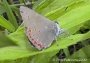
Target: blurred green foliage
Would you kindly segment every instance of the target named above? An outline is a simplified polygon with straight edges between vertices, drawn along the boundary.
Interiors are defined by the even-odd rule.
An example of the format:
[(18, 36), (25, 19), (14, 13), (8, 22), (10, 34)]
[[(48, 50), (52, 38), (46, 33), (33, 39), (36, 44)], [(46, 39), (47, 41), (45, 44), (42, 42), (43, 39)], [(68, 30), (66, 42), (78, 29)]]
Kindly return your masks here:
[[(18, 0), (19, 4), (14, 3), (14, 1), (8, 1), (7, 3), (7, 0), (0, 0), (0, 26), (4, 28), (3, 30), (0, 29), (2, 33), (0, 33), (0, 63), (34, 63), (60, 63), (58, 62), (65, 63), (72, 63), (70, 62), (77, 63), (75, 62), (82, 63), (89, 63), (90, 59), (89, 48), (90, 50), (90, 41), (84, 41), (88, 39), (90, 40), (90, 0), (37, 0), (39, 1), (34, 0), (32, 1), (28, 0), (28, 1), (33, 2), (33, 9), (38, 13), (44, 16), (53, 21), (57, 21), (62, 28), (65, 29), (66, 32), (69, 32), (69, 36), (63, 37), (59, 36), (55, 42), (48, 48), (41, 51), (40, 51), (33, 47), (32, 46), (29, 42), (26, 36), (24, 31), (24, 27), (22, 23), (22, 20), (20, 15), (19, 8), (20, 6), (25, 4), (26, 2), (26, 0)], [(56, 54), (63, 49), (63, 53), (66, 55), (65, 58), (61, 58), (64, 59), (86, 59), (86, 61), (66, 61), (58, 61), (61, 59), (56, 56)], [(74, 47), (73, 51), (73, 54), (70, 54), (69, 46), (76, 46), (74, 45), (80, 42), (81, 42), (80, 44), (84, 46), (84, 47), (78, 49), (80, 50), (74, 50), (79, 47)], [(5, 16), (2, 14), (6, 13), (6, 15)], [(56, 59), (56, 61), (53, 61), (53, 59)], [(62, 53), (58, 54), (61, 55), (61, 54)], [(10, 3), (12, 4), (9, 4)]]

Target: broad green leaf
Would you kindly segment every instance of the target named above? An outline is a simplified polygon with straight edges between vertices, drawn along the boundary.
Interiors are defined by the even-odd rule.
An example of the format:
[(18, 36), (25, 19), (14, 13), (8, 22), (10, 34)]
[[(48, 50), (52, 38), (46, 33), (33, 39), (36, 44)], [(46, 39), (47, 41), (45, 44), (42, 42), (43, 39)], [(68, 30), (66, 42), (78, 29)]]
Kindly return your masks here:
[[(87, 33), (85, 34), (76, 34), (76, 35), (71, 35), (71, 36), (61, 39), (59, 37), (58, 40), (54, 44), (52, 44), (52, 46), (42, 51), (38, 51), (33, 48), (32, 47), (31, 45), (28, 45), (26, 43), (28, 43), (28, 40), (25, 39), (25, 36), (24, 33), (22, 33), (23, 32), (23, 28), (19, 28), (17, 31), (17, 32), (11, 34), (11, 35), (9, 35), (9, 38), (12, 39), (12, 40), (17, 42), (18, 46), (22, 47), (22, 48), (25, 48), (31, 51), (32, 53), (30, 53), (32, 57), (33, 55), (36, 55), (36, 56), (33, 57), (34, 60), (39, 61), (37, 63), (39, 63), (42, 60), (44, 61), (45, 60), (45, 62), (48, 62), (48, 60), (50, 60), (50, 58), (52, 58), (60, 49), (67, 48), (69, 46), (77, 43), (78, 42), (86, 39), (85, 39), (90, 38), (90, 32)], [(30, 49), (26, 47), (30, 47)], [(36, 54), (34, 54), (34, 51)], [(39, 60), (38, 60), (38, 57), (39, 57)], [(19, 37), (17, 35), (19, 35)], [(37, 56), (36, 54), (38, 54)], [(45, 58), (46, 56), (47, 58)], [(21, 36), (21, 35), (23, 35)], [(51, 53), (53, 53), (51, 54)], [(21, 31), (22, 30), (22, 31)], [(19, 34), (20, 34), (20, 35)], [(16, 39), (15, 39), (16, 38)], [(36, 51), (37, 51), (37, 52)], [(45, 60), (46, 59), (46, 60)]]
[[(35, 55), (34, 57), (32, 57), (35, 60), (35, 63), (40, 63), (40, 62), (43, 62), (41, 60), (43, 60), (44, 61), (45, 60), (45, 62), (49, 62), (51, 57), (52, 58), (61, 49), (67, 48), (68, 46), (75, 44), (80, 41), (85, 40), (85, 39), (90, 38), (90, 32), (87, 33), (86, 34), (76, 34), (76, 35), (73, 35), (66, 38), (60, 39), (59, 37), (58, 40), (54, 44), (52, 44), (52, 46), (42, 51), (37, 51), (37, 50), (35, 50), (32, 48), (32, 49), (28, 49), (31, 52), (29, 56), (32, 56)], [(18, 37), (18, 39), (17, 38), (18, 42), (20, 42), (20, 40), (23, 42), (21, 44), (24, 42), (25, 42), (25, 43), (29, 41), (24, 41), (25, 40), (24, 37)], [(16, 38), (16, 36), (15, 35), (11, 36), (10, 38), (14, 36), (14, 38)], [(24, 47), (26, 46), (27, 47), (28, 45), (24, 44), (25, 46)], [(12, 59), (10, 57), (7, 58)], [(29, 46), (29, 47), (32, 47), (32, 46)], [(38, 57), (39, 57), (39, 60), (38, 60)], [(16, 39), (14, 39), (15, 41)], [(37, 55), (37, 54), (39, 54)], [(20, 32), (19, 32), (20, 33)], [(17, 34), (16, 34), (17, 35)], [(19, 40), (18, 39), (19, 39)], [(18, 58), (18, 57), (17, 57)], [(23, 57), (22, 57), (23, 58)], [(45, 58), (46, 57), (46, 58)], [(4, 60), (5, 60), (5, 59)]]
[(67, 30), (71, 33), (72, 33), (74, 29), (74, 32), (76, 30), (77, 32), (77, 29), (81, 28), (76, 26), (80, 26), (87, 22), (90, 18), (90, 13), (89, 15), (90, 11), (90, 5), (85, 5), (87, 6), (83, 6), (72, 10), (59, 18), (57, 20), (61, 27), (65, 29), (66, 30)]
[(11, 46), (13, 47), (6, 47), (0, 48), (0, 60), (6, 60), (4, 59), (8, 60), (12, 60), (24, 57), (29, 57), (27, 56), (31, 55), (29, 51), (21, 48), (19, 47)]
[[(66, 7), (71, 4), (77, 1), (76, 0), (74, 1), (73, 0), (67, 0), (67, 1), (66, 0), (53, 0), (54, 1), (49, 3), (50, 4), (42, 9), (40, 9), (40, 11), (37, 11), (37, 12), (40, 12), (41, 11), (41, 14), (46, 14), (52, 11), (55, 11), (56, 9), (62, 8), (62, 7)], [(46, 2), (43, 3), (46, 4), (47, 0), (46, 0)], [(37, 10), (37, 8), (36, 9)], [(41, 3), (42, 3), (42, 2)], [(41, 10), (42, 10), (42, 11)]]
[[(50, 19), (52, 19), (52, 20), (60, 16), (66, 12), (65, 9), (69, 6), (76, 3), (78, 1), (76, 0), (72, 1), (74, 0), (66, 0), (68, 1), (64, 0), (52, 0), (54, 1), (50, 2), (49, 3), (47, 6), (43, 7), (42, 6), (43, 2), (45, 4), (47, 4), (47, 0), (43, 0), (41, 3), (37, 4), (37, 8), (36, 6), (35, 10), (43, 15), (44, 15)], [(35, 7), (35, 6), (34, 5), (34, 7)], [(39, 10), (38, 11), (38, 9), (39, 9)]]
[[(53, 2), (50, 3), (49, 1), (50, 4), (47, 6), (46, 7), (43, 7), (40, 10), (38, 10), (40, 6), (42, 6), (42, 2), (44, 2), (45, 5), (47, 3), (47, 0), (46, 1), (45, 0), (42, 0), (42, 2), (39, 2), (39, 4), (37, 4), (34, 6), (34, 9), (39, 13), (47, 17), (48, 18), (52, 20), (55, 20), (57, 18), (63, 15), (69, 11), (73, 9), (80, 7), (81, 6), (87, 5), (90, 4), (90, 0), (67, 0), (67, 1), (66, 0), (53, 0)], [(39, 6), (39, 5), (41, 5)], [(35, 6), (36, 6), (36, 7)], [(38, 7), (39, 6), (39, 7)]]

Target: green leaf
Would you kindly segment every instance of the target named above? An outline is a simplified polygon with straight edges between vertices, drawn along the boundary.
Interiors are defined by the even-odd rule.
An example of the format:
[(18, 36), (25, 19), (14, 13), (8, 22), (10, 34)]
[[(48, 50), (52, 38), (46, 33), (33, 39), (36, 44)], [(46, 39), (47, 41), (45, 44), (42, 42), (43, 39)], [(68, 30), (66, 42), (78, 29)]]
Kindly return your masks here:
[(20, 3), (24, 3), (26, 1), (24, 0), (19, 0)]
[[(13, 41), (17, 41), (16, 42), (20, 47), (28, 49), (30, 48), (30, 51), (34, 51), (31, 53), (30, 52), (31, 56), (36, 55), (34, 56), (32, 61), (35, 60), (35, 63), (41, 63), (39, 62), (43, 61), (48, 63), (55, 54), (61, 49), (67, 48), (69, 46), (75, 44), (80, 41), (90, 38), (90, 31), (87, 33), (83, 34), (79, 34), (71, 35), (68, 37), (64, 38), (58, 37), (57, 41), (53, 44), (52, 45), (52, 46), (42, 51), (38, 51), (34, 49), (31, 45), (28, 44), (28, 45), (25, 43), (29, 43), (27, 39), (26, 40), (25, 32), (23, 32), (24, 29), (20, 27), (17, 31), (9, 35), (9, 38), (13, 40)], [(68, 32), (70, 30), (71, 31), (72, 30), (72, 32), (72, 33), (76, 31), (77, 31), (77, 28), (79, 31), (80, 26), (86, 22), (87, 22), (87, 21), (89, 18), (89, 14), (90, 10), (86, 10), (90, 7), (89, 5), (87, 6), (83, 6), (72, 10), (64, 15), (58, 19), (59, 24), (65, 29), (68, 29)], [(78, 27), (74, 30), (73, 30), (71, 29), (76, 28), (74, 27)], [(38, 59), (39, 57), (39, 61)], [(81, 15), (78, 15), (79, 14)]]
[(5, 33), (0, 32), (0, 48), (3, 47), (10, 46), (14, 46), (17, 45), (4, 34)]
[(14, 6), (10, 6), (13, 12), (15, 12), (15, 13), (19, 18), (20, 16), (19, 8), (18, 8)]
[[(46, 8), (45, 8), (41, 14), (45, 15), (47, 17), (52, 20), (54, 20), (58, 18), (71, 10), (77, 8), (81, 6), (83, 6), (87, 3), (82, 0), (77, 0), (79, 1), (75, 0), (74, 1), (72, 0), (66, 0), (68, 1), (64, 0), (66, 1), (62, 0), (64, 1), (60, 0), (59, 1), (57, 0), (51, 4)], [(58, 3), (57, 4), (57, 2), (58, 2)], [(60, 4), (59, 5), (59, 3), (60, 3)], [(54, 5), (53, 6), (53, 4), (54, 4)]]
[[(82, 3), (82, 1), (80, 0), (80, 1), (77, 1), (77, 0), (67, 0), (67, 1), (66, 0), (54, 0), (52, 2), (49, 2), (49, 4), (47, 5), (48, 6), (42, 7), (43, 2), (44, 4), (47, 4), (47, 0), (43, 0), (43, 1), (36, 5), (36, 8), (34, 4), (34, 7), (36, 11), (39, 12), (41, 14), (52, 20), (54, 20), (67, 12), (66, 10), (66, 8), (68, 8), (69, 6), (71, 6), (71, 5), (76, 5), (77, 6), (77, 3), (79, 3), (80, 4), (79, 2), (81, 2)], [(38, 10), (39, 8), (40, 10)], [(78, 2), (76, 3), (76, 2)]]
[[(52, 61), (52, 57), (53, 57), (58, 53), (60, 49), (64, 49), (71, 45), (73, 45), (79, 42), (80, 41), (86, 40), (86, 39), (90, 38), (90, 31), (84, 34), (75, 34), (74, 33), (79, 30), (81, 26), (87, 22), (88, 19), (89, 21), (90, 15), (89, 16), (90, 10), (90, 5), (84, 5), (86, 6), (81, 6), (77, 8), (74, 8), (68, 12), (64, 14), (61, 14), (63, 15), (56, 20), (59, 22), (60, 27), (61, 27), (71, 34), (74, 34), (64, 38), (58, 37), (56, 41), (57, 42), (55, 42), (48, 48), (41, 51), (36, 50), (29, 42), (29, 41), (26, 36), (25, 34), (24, 27), (22, 26), (19, 27), (15, 32), (10, 34), (9, 36), (8, 34), (8, 38), (9, 38), (13, 41), (19, 46), (17, 47), (6, 47), (0, 48), (0, 60), (16, 60), (22, 58), (20, 59), (25, 58), (31, 57), (29, 58), (32, 58), (28, 61), (36, 63), (42, 63), (42, 62), (46, 63), (50, 63), (51, 59)], [(43, 0), (42, 3), (37, 5), (37, 10), (40, 10), (40, 13), (44, 13), (43, 10), (44, 8), (44, 10), (51, 4), (52, 4), (49, 0), (49, 2), (45, 0)], [(60, 0), (55, 0), (51, 1), (54, 2), (56, 1), (56, 3), (59, 3), (56, 5), (55, 11), (57, 7), (57, 6), (59, 7), (60, 5), (57, 5), (60, 4), (61, 3), (63, 5), (65, 4), (58, 1)], [(75, 2), (76, 1), (72, 0), (65, 1), (65, 0), (64, 1), (65, 2), (68, 2), (68, 4), (66, 4), (66, 6), (70, 5), (71, 4), (72, 6), (73, 1), (74, 1), (75, 4)], [(48, 12), (50, 11), (47, 11), (51, 9), (48, 9), (45, 14), (47, 14)], [(65, 50), (67, 53), (69, 52)], [(54, 3), (53, 6), (55, 6)], [(53, 18), (53, 16), (50, 17)], [(84, 54), (83, 51), (82, 54)], [(61, 0), (60, 1), (62, 1), (63, 3), (63, 1)], [(54, 11), (53, 14), (55, 13)], [(80, 3), (80, 0), (79, 1)], [(82, 3), (82, 0), (81, 1)], [(47, 3), (44, 3), (45, 2)]]
[(77, 32), (77, 27), (79, 30), (80, 27), (78, 26), (81, 26), (85, 23), (90, 19), (90, 13), (89, 15), (90, 11), (90, 5), (85, 5), (87, 6), (83, 6), (72, 10), (59, 18), (57, 20), (60, 26), (66, 30), (67, 30), (71, 33), (74, 33), (72, 32), (76, 30)]
[(35, 10), (39, 12), (39, 13), (43, 11), (42, 10), (46, 7), (55, 0), (45, 0), (41, 1), (39, 0), (40, 3), (39, 3), (35, 9)]
[(5, 11), (0, 4), (0, 15), (2, 15)]
[(37, 8), (42, 1), (45, 1), (43, 0), (36, 0), (33, 6), (33, 9)]
[(16, 30), (18, 26), (17, 21), (12, 11), (10, 6), (9, 5), (6, 0), (3, 0), (2, 4), (3, 3), (4, 10), (5, 9), (8, 16), (9, 20), (15, 28)]
[(9, 60), (13, 60), (18, 58), (27, 57), (31, 54), (30, 53), (28, 50), (23, 49), (19, 47), (11, 46), (13, 47), (6, 47), (0, 48), (0, 60), (6, 60), (4, 59)]
[[(24, 35), (23, 28), (20, 27), (17, 31), (9, 35), (9, 38), (13, 40), (14, 42), (15, 40), (18, 45), (19, 46), (22, 48), (27, 49), (32, 52), (29, 54), (31, 54), (30, 57), (34, 55), (36, 56), (32, 57), (34, 59), (31, 61), (36, 60), (33, 62), (38, 63), (40, 63), (42, 59), (43, 62), (45, 60), (45, 62), (49, 62), (52, 57), (61, 49), (67, 48), (69, 46), (75, 44), (80, 41), (90, 38), (90, 32), (89, 32), (85, 34), (80, 34), (72, 35), (68, 37), (62, 39), (58, 38), (56, 42), (53, 44), (52, 45), (52, 46), (44, 50), (40, 51), (34, 49), (31, 45), (25, 43), (28, 43), (28, 41), (25, 37), (27, 36)], [(39, 56), (39, 61), (38, 59)], [(17, 35), (18, 35), (18, 36), (17, 37)], [(17, 39), (15, 39), (15, 38), (16, 38)], [(45, 57), (46, 57), (47, 58), (45, 58)]]
[(1, 15), (0, 17), (0, 26), (4, 27), (5, 28), (9, 30), (7, 31), (14, 32), (15, 30), (15, 29), (13, 25), (3, 17)]
[[(66, 0), (53, 0), (53, 2), (49, 2), (49, 5), (46, 6), (45, 7), (42, 7), (42, 4), (44, 2), (45, 5), (47, 3), (47, 0), (43, 0), (41, 1), (40, 0), (38, 1), (39, 3), (37, 3), (34, 5), (34, 9), (39, 13), (47, 17), (48, 18), (52, 20), (54, 20), (65, 14), (66, 13), (71, 10), (80, 7), (81, 6), (87, 5), (90, 4), (90, 0), (67, 0), (67, 1)], [(40, 6), (41, 8), (40, 10), (38, 10)], [(40, 2), (39, 1), (40, 1)]]

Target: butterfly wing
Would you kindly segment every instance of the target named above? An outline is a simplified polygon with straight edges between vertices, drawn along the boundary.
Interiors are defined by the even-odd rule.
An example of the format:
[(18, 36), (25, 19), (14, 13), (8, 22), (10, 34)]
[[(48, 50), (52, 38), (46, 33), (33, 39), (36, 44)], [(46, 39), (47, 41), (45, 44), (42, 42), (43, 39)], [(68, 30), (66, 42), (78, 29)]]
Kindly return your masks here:
[(44, 48), (46, 48), (50, 46), (53, 41), (56, 37), (57, 29), (58, 31), (57, 27), (56, 23), (55, 23), (44, 17), (40, 15), (34, 11), (26, 7), (22, 6), (20, 8), (20, 12), (25, 26), (26, 28), (26, 34), (31, 42), (32, 42), (33, 45), (40, 50)]

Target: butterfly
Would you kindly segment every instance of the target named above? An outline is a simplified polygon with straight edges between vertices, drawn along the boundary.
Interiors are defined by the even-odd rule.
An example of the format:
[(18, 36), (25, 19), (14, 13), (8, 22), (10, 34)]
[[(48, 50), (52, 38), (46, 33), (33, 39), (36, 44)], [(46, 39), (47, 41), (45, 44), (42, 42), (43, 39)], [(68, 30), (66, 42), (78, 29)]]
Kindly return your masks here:
[(50, 20), (43, 16), (39, 14), (33, 10), (27, 7), (23, 6), (21, 6), (20, 9), (20, 13), (22, 17), (22, 19), (24, 23), (24, 25), (26, 29), (25, 28), (26, 33), (25, 31), (26, 35), (32, 44), (39, 50), (41, 50), (50, 46), (55, 39), (59, 34), (61, 29), (60, 28), (58, 24), (53, 21)]

